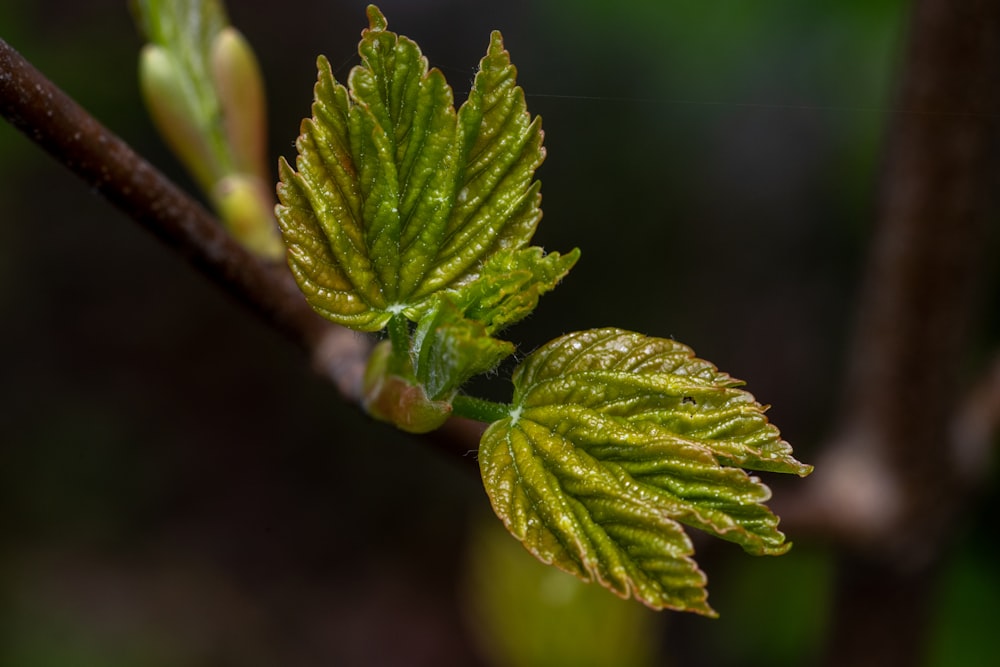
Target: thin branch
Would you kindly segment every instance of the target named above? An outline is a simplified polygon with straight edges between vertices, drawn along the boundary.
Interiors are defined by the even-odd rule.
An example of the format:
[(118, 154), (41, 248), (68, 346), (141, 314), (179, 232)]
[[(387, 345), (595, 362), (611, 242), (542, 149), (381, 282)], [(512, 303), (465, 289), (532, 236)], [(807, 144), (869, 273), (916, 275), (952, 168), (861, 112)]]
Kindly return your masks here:
[(45, 77), (10, 46), (0, 38), (0, 113), (3, 117), (128, 216), (187, 259), (198, 270), (313, 356), (318, 370), (331, 380), (345, 399), (356, 402), (360, 401), (362, 374), (369, 347), (367, 340), (322, 319), (308, 306), (285, 267), (264, 262), (249, 252), (225, 232), (215, 218)]
[[(317, 315), (306, 303), (285, 265), (266, 263), (247, 251), (227, 233), (213, 216), (129, 147), (44, 76), (0, 38), (0, 115), (128, 216), (187, 259), (200, 272), (294, 342), (311, 358), (314, 370), (334, 384), (343, 399), (359, 405), (362, 397), (362, 380), (372, 342), (367, 337), (331, 323)], [(482, 425), (460, 419), (452, 419), (441, 429), (423, 438), (433, 447), (454, 457), (466, 467), (473, 467)]]
[[(210, 279), (278, 328), (306, 350), (313, 350), (324, 337), (331, 334), (332, 326), (313, 312), (299, 293), (286, 269), (260, 261), (228, 235), (211, 215), (47, 79), (8, 44), (0, 39), (0, 112), (2, 116), (127, 215), (170, 246)], [(337, 384), (349, 399), (357, 400), (354, 378), (336, 377)], [(359, 339), (357, 352), (363, 352), (363, 346)]]

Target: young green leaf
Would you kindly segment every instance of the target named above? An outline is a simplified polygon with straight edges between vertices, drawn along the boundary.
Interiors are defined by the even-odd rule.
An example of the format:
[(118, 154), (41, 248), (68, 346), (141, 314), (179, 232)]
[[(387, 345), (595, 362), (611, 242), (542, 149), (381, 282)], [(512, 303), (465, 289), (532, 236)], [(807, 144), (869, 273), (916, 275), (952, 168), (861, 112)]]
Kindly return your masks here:
[(567, 335), (534, 351), (514, 373), (515, 394), (510, 416), (489, 426), (480, 445), (480, 465), (490, 502), (509, 530), (537, 557), (588, 580), (595, 580), (622, 596), (632, 596), (650, 606), (715, 614), (707, 604), (703, 575), (691, 559), (692, 546), (679, 524), (692, 526), (737, 543), (752, 554), (781, 554), (791, 546), (777, 529), (778, 520), (763, 504), (771, 496), (768, 488), (736, 465), (806, 475), (812, 469), (792, 458), (790, 448), (763, 415), (764, 408), (729, 377), (679, 343), (615, 329), (599, 329)]
[(500, 34), (494, 32), (466, 102), (456, 114), (452, 93), (440, 71), (430, 69), (415, 42), (386, 30), (386, 21), (376, 8), (368, 7), (369, 27), (363, 32), (359, 50), (363, 63), (351, 71), (346, 89), (334, 79), (328, 60), (320, 56), (312, 117), (303, 121), (295, 169), (281, 160), (278, 217), (285, 237), (291, 269), (311, 305), (328, 319), (356, 329), (374, 331), (383, 328), (394, 314), (401, 313), (414, 322), (433, 305), (438, 292), (475, 282), (495, 252), (526, 246), (540, 218), (538, 186), (532, 176), (544, 157), (540, 121), (529, 116)]
[(486, 327), (482, 322), (464, 317), (462, 311), (447, 297), (441, 299), (420, 318), (413, 336), (412, 347), (413, 368), (417, 382), (423, 386), (431, 400), (450, 400), (460, 385), (473, 376), (491, 371), (505, 358), (514, 352), (515, 346), (511, 343), (491, 337)]
[(471, 282), (440, 293), (432, 305), (420, 318), (413, 336), (410, 354), (414, 378), (426, 391), (430, 400), (449, 400), (463, 383), (473, 376), (491, 371), (505, 358), (514, 352), (515, 346), (511, 343), (495, 338), (491, 335), (530, 314), (537, 305), (540, 295), (554, 288), (580, 256), (577, 249), (564, 256), (554, 252), (546, 256), (538, 246), (516, 250), (501, 250), (490, 257), (480, 268), (480, 275)]
[(808, 475), (813, 468), (795, 460), (790, 446), (765, 416), (766, 407), (759, 405), (751, 394), (738, 388), (745, 383), (721, 372), (710, 362), (696, 358), (690, 348), (673, 340), (649, 337), (615, 328), (604, 328), (569, 334), (551, 342), (528, 357), (514, 374), (515, 404), (526, 409), (564, 401), (566, 391), (572, 392), (572, 402), (589, 406), (642, 432), (695, 443), (711, 452), (723, 464), (764, 471)]

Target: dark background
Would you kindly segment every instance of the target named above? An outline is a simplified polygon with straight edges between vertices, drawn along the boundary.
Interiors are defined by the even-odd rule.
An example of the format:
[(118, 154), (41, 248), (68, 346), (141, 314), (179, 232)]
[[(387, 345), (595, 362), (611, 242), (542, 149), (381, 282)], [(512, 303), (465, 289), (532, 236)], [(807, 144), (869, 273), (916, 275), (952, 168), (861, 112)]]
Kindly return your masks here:
[[(295, 348), (238, 306), (5, 124), (0, 124), (0, 545), (0, 663), (23, 665), (472, 665), (488, 659), (470, 629), (467, 533), (489, 517), (488, 502), (470, 468), (366, 418), (312, 374)], [(463, 98), (494, 28), (503, 32), (532, 112), (543, 116), (548, 157), (541, 170), (545, 216), (535, 241), (551, 250), (583, 249), (581, 263), (530, 319), (509, 333), (526, 350), (571, 330), (612, 325), (684, 341), (724, 370), (744, 379), (806, 462), (838, 417), (841, 368), (872, 222), (882, 137), (896, 114), (927, 110), (893, 109), (893, 85), (906, 32), (907, 4), (899, 0), (658, 2), (397, 0), (380, 4), (392, 29), (414, 38)], [(800, 541), (787, 557), (766, 560), (698, 542), (719, 621), (649, 613), (662, 663), (690, 665), (801, 665), (817, 659), (829, 610), (829, 556), (820, 542)], [(194, 188), (151, 129), (137, 92), (136, 58), (140, 43), (124, 1), (49, 1), (0, 4), (0, 35), (97, 117), (183, 186)], [(356, 60), (355, 44), (365, 22), (363, 2), (230, 2), (229, 16), (256, 48), (268, 83), (273, 155), (291, 156), (300, 118), (309, 112), (317, 53), (327, 54), (342, 81)], [(945, 570), (933, 635), (927, 638), (927, 665), (986, 665), (1000, 598), (995, 483)], [(997, 338), (997, 315), (985, 316), (967, 360), (971, 377)], [(982, 288), (981, 303), (996, 303), (996, 272)], [(481, 391), (502, 398), (509, 390), (502, 378)]]

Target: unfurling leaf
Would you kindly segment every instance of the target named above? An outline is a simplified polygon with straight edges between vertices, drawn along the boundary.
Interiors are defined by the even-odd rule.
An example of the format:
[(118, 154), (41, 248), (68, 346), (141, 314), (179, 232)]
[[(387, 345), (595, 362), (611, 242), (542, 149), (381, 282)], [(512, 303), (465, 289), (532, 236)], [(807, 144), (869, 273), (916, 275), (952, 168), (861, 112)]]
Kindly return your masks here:
[[(468, 98), (456, 113), (452, 93), (440, 71), (430, 69), (415, 42), (386, 30), (386, 21), (374, 6), (368, 8), (370, 27), (363, 32), (359, 51), (363, 63), (351, 71), (346, 89), (334, 79), (328, 60), (320, 56), (312, 117), (302, 122), (295, 169), (281, 160), (278, 213), (292, 271), (311, 305), (327, 319), (361, 331), (380, 331), (396, 313), (416, 322), (436, 304), (441, 292), (455, 289), (461, 294), (500, 262), (519, 264), (531, 275), (518, 274), (534, 300), (575, 262), (575, 252), (561, 261), (523, 258), (490, 259), (498, 253), (518, 250), (528, 244), (540, 218), (538, 185), (533, 176), (544, 156), (539, 119), (531, 119), (499, 32), (493, 34)], [(493, 331), (507, 319), (524, 316), (515, 296), (499, 294), (477, 308), (497, 310), (487, 327)]]
[(767, 487), (740, 467), (808, 475), (812, 468), (793, 459), (790, 448), (764, 416), (764, 408), (729, 377), (679, 343), (615, 329), (598, 329), (563, 336), (534, 352), (514, 371), (514, 402), (509, 416), (492, 424), (482, 438), (479, 457), (485, 486), (493, 507), (510, 531), (537, 557), (588, 580), (595, 580), (623, 597), (632, 596), (651, 607), (687, 610), (714, 616), (707, 602), (704, 576), (691, 558), (692, 544), (680, 524), (696, 527), (738, 544), (752, 554), (781, 554), (791, 546), (777, 529), (778, 520), (763, 504), (771, 495)]
[(420, 319), (413, 337), (413, 348), (411, 353), (415, 378), (426, 390), (431, 400), (450, 400), (460, 385), (473, 376), (491, 371), (505, 358), (514, 352), (515, 346), (511, 343), (491, 337), (486, 327), (482, 322), (464, 317), (460, 309), (448, 298), (443, 298)]
[(555, 252), (545, 256), (540, 248), (533, 247), (517, 250), (503, 250), (496, 253), (482, 265), (478, 279), (452, 290), (444, 291), (419, 320), (413, 337), (411, 353), (413, 371), (417, 381), (425, 387), (429, 396), (435, 400), (449, 400), (463, 383), (473, 376), (491, 371), (505, 358), (514, 352), (515, 346), (511, 343), (492, 337), (494, 333), (520, 320), (534, 310), (541, 294), (551, 290), (576, 262), (580, 253), (575, 250), (564, 257)]

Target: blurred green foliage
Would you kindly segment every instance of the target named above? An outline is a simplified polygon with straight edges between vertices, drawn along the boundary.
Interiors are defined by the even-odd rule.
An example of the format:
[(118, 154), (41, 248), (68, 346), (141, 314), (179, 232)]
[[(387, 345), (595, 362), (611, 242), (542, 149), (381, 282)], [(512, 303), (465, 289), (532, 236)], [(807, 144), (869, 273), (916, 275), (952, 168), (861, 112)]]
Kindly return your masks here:
[[(991, 645), (991, 639), (996, 631), (996, 620), (1000, 615), (1000, 570), (997, 565), (998, 548), (995, 537), (980, 534), (970, 536), (955, 550), (939, 583), (938, 599), (926, 663), (926, 667), (988, 667), (996, 662), (996, 652)], [(985, 527), (992, 520), (984, 512), (979, 523)]]
[(500, 667), (558, 667), (568, 665), (576, 667), (643, 667), (656, 664), (657, 645), (655, 631), (657, 624), (654, 612), (631, 601), (613, 597), (597, 584), (584, 584), (571, 575), (538, 562), (492, 518), (478, 513), (469, 540), (465, 592), (469, 623), (491, 664)]

